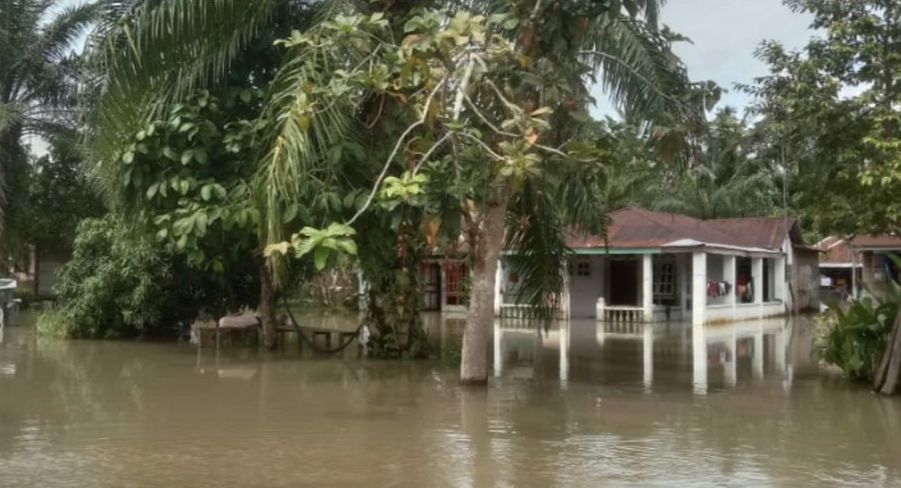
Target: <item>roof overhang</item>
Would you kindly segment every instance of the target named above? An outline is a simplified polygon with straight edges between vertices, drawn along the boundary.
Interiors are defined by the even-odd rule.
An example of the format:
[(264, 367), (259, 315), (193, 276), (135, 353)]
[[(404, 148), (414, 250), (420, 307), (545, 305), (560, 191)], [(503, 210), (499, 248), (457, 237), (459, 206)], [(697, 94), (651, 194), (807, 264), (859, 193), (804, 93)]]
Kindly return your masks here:
[(703, 242), (691, 239), (682, 239), (662, 245), (661, 248), (664, 252), (684, 252), (689, 250), (694, 251), (700, 250), (714, 254), (732, 255), (758, 257), (767, 257), (782, 256), (782, 251), (762, 248), (737, 246), (723, 244)]
[(862, 264), (860, 263), (855, 264), (851, 263), (838, 263), (822, 262), (818, 264), (820, 268), (839, 269), (851, 268), (853, 267), (862, 268)]
[(852, 250), (855, 252), (901, 252), (901, 246), (895, 245), (897, 246), (863, 246), (859, 247), (855, 246), (852, 246)]

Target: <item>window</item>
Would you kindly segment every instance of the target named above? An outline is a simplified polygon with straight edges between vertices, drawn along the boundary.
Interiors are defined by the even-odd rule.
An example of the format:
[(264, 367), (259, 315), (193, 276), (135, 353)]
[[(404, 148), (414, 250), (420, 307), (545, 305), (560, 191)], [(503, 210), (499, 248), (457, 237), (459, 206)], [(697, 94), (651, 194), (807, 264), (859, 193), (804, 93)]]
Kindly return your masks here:
[(578, 261), (576, 267), (576, 275), (580, 277), (590, 277), (591, 273), (590, 262), (586, 261)]
[(654, 262), (653, 293), (655, 297), (673, 297), (675, 294), (675, 267), (673, 262), (662, 261), (664, 262)]

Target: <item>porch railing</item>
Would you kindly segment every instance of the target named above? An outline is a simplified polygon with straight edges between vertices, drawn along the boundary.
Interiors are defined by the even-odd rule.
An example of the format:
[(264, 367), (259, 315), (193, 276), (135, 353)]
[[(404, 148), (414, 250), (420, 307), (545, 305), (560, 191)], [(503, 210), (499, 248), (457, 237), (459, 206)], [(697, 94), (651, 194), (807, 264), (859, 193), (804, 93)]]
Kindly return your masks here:
[(597, 301), (597, 309), (596, 311), (598, 319), (607, 322), (633, 323), (644, 322), (645, 320), (643, 308), (638, 306), (612, 306), (606, 305), (606, 301), (602, 298)]

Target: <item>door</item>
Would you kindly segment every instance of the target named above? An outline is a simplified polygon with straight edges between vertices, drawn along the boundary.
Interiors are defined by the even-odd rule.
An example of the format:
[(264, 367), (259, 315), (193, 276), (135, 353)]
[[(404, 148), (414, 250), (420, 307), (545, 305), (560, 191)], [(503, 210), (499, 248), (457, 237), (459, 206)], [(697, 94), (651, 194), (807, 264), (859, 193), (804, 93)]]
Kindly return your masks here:
[(610, 305), (624, 305), (635, 306), (639, 305), (638, 300), (638, 279), (639, 261), (635, 259), (627, 260), (614, 260), (610, 262), (609, 285)]

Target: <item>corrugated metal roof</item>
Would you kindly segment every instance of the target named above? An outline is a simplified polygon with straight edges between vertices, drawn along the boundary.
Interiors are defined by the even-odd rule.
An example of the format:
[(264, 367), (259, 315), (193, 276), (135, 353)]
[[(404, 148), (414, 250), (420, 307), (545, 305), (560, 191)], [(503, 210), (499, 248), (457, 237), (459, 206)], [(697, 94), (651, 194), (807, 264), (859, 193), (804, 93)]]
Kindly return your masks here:
[(866, 248), (871, 247), (875, 248), (879, 247), (884, 248), (901, 248), (901, 237), (890, 235), (880, 235), (876, 236), (872, 235), (860, 235), (851, 239), (851, 246), (857, 248)]
[(821, 264), (828, 265), (851, 264), (854, 260), (852, 255), (853, 249), (870, 249), (874, 248), (891, 249), (901, 249), (901, 237), (889, 235), (862, 235), (847, 239), (835, 236), (828, 236), (815, 245), (823, 252), (820, 260)]
[(716, 245), (773, 250), (780, 249), (787, 232), (791, 233), (793, 242), (803, 245), (794, 219), (766, 218), (723, 219), (703, 220), (683, 215), (652, 211), (636, 208), (627, 208), (611, 213), (611, 222), (608, 228), (608, 239), (605, 244), (603, 236), (572, 236), (567, 243), (571, 248), (578, 249), (606, 247), (622, 249), (627, 248), (656, 248), (678, 241), (694, 241), (708, 245)]

